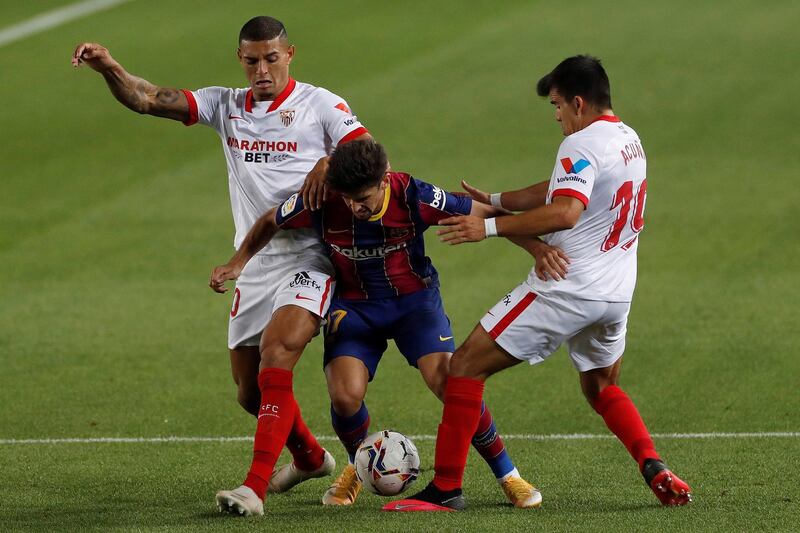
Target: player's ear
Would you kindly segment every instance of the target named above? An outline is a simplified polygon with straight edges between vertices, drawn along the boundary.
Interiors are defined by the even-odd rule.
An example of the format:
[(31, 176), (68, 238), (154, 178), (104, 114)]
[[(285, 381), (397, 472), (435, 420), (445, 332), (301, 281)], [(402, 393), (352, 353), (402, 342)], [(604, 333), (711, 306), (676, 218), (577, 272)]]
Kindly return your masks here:
[(580, 96), (575, 96), (573, 102), (574, 107), (577, 114), (580, 115), (585, 112), (586, 101)]
[(241, 48), (239, 47), (237, 47), (237, 52), (236, 50), (237, 57), (240, 63), (242, 60), (242, 55)]
[(292, 60), (295, 52), (295, 48), (294, 45), (290, 45), (287, 49), (287, 53), (288, 57), (287, 64), (291, 63)]

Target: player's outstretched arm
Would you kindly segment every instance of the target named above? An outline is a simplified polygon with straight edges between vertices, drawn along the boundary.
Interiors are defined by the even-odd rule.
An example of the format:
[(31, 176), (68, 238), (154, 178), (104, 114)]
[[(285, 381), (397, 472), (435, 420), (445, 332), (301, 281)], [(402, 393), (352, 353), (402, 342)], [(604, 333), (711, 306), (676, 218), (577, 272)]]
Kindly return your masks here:
[(216, 292), (224, 294), (228, 290), (224, 285), (226, 281), (237, 279), (248, 261), (260, 250), (266, 246), (280, 229), (276, 221), (277, 208), (273, 208), (259, 218), (250, 230), (239, 248), (227, 264), (215, 267), (210, 278), (209, 287)]
[(470, 215), (485, 219), (509, 214), (511, 212), (475, 201), (473, 200), (470, 211)]
[(524, 211), (545, 205), (549, 184), (549, 179), (522, 189), (500, 193), (490, 194), (474, 187), (462, 179), (462, 186), (470, 195), (475, 201), (511, 211)]
[(486, 225), (493, 220), (496, 227), (494, 235), (506, 237), (529, 236), (533, 237), (567, 229), (574, 227), (585, 208), (584, 204), (576, 198), (565, 196), (558, 196), (549, 204), (516, 215), (504, 216), (489, 220), (485, 220), (472, 215), (447, 218), (439, 222), (443, 227), (437, 231), (441, 241), (451, 244), (458, 244), (466, 242), (477, 242), (487, 237)]
[(148, 114), (184, 122), (188, 120), (190, 116), (189, 104), (186, 97), (180, 90), (156, 86), (148, 81), (130, 74), (114, 59), (106, 48), (99, 43), (79, 43), (74, 52), (72, 58), (72, 65), (77, 68), (84, 63), (102, 75), (116, 99), (130, 109), (142, 114)]

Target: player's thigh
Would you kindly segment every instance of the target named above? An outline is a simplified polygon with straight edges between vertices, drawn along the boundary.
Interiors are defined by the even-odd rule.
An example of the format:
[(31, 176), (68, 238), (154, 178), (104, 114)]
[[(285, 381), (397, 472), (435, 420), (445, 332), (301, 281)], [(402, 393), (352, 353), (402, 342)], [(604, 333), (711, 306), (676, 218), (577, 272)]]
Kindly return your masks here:
[(322, 318), (326, 313), (335, 287), (332, 268), (327, 260), (315, 253), (307, 252), (288, 262), (284, 261), (272, 265), (270, 276), (278, 281), (274, 289), (272, 312), (261, 339), (262, 365), (291, 369), (310, 340), (318, 333)]
[(610, 369), (623, 355), (626, 344), (627, 320), (630, 308), (630, 303), (586, 301), (576, 300), (573, 305), (584, 310), (585, 314), (593, 319), (589, 324), (577, 332), (567, 341), (570, 357), (576, 369), (581, 373), (597, 369)]
[(328, 314), (325, 335), (323, 366), (327, 369), (331, 362), (339, 358), (345, 357), (358, 359), (364, 366), (367, 371), (368, 381), (372, 380), (376, 374), (378, 365), (387, 347), (387, 342), (385, 337), (373, 321), (377, 313), (370, 302), (339, 300), (334, 300)]
[(445, 312), (438, 289), (425, 289), (411, 294), (397, 297), (392, 312), (396, 314), (395, 318), (386, 326), (401, 353), (406, 359), (409, 365), (418, 367), (418, 362), (423, 356), (439, 353), (451, 353), (456, 349), (450, 321)]
[(454, 377), (466, 377), (481, 380), (485, 380), (490, 376), (502, 370), (519, 364), (521, 360), (513, 357), (495, 342), (495, 341), (479, 323), (470, 334), (465, 342), (454, 353), (449, 364), (448, 375)]
[(444, 395), (444, 390), (448, 372), (450, 359), (453, 353), (447, 352), (437, 352), (424, 355), (417, 360), (417, 366), (423, 379), (428, 387), (439, 399), (443, 399)]
[(342, 355), (331, 360), (324, 368), (329, 395), (335, 410), (340, 416), (352, 416), (358, 411), (366, 394), (369, 380), (369, 373), (366, 366), (362, 360), (352, 356)]
[(319, 316), (302, 307), (291, 305), (281, 307), (274, 312), (262, 335), (260, 348), (261, 356), (261, 368), (272, 367), (290, 370), (294, 368), (305, 347), (319, 331), (321, 320)]

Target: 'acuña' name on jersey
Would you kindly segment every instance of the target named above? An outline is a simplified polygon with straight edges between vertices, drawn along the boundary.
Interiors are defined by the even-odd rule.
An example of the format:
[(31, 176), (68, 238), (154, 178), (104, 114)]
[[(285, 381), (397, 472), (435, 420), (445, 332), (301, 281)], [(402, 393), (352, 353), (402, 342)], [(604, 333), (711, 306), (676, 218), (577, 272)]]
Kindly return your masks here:
[[(256, 139), (244, 139), (240, 140), (229, 136), (227, 139), (227, 145), (231, 148), (235, 148), (244, 152), (244, 162), (266, 163), (272, 160), (283, 159), (288, 156), (284, 154), (289, 152), (296, 153), (298, 149), (298, 143), (291, 141), (268, 141)], [(282, 152), (283, 157), (269, 156), (275, 152)]]

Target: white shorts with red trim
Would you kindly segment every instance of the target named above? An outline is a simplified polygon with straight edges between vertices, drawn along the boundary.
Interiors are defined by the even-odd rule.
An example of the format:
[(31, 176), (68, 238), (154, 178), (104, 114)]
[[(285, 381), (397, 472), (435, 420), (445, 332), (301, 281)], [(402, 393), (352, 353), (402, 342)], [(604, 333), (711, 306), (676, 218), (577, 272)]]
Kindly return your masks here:
[(527, 283), (522, 283), (500, 301), (479, 322), (498, 345), (515, 358), (526, 361), (533, 365), (541, 362), (554, 353), (562, 344), (567, 343), (570, 357), (576, 369), (581, 372), (611, 366), (622, 356), (625, 346), (627, 319), (631, 302), (610, 302), (583, 300), (560, 294), (543, 295), (535, 293)]
[(327, 312), (335, 286), (333, 267), (325, 256), (315, 251), (309, 251), (298, 255), (256, 255), (246, 265), (236, 283), (230, 315), (228, 338), (228, 344), (231, 349), (241, 346), (258, 346), (263, 330), (275, 311), (281, 307), (288, 305), (295, 305), (303, 308), (320, 317), (324, 317)]

